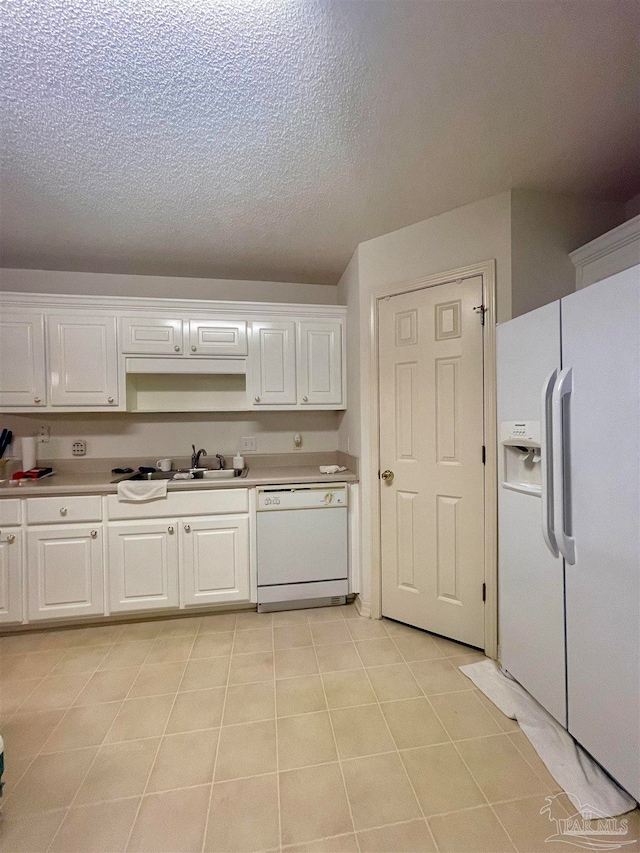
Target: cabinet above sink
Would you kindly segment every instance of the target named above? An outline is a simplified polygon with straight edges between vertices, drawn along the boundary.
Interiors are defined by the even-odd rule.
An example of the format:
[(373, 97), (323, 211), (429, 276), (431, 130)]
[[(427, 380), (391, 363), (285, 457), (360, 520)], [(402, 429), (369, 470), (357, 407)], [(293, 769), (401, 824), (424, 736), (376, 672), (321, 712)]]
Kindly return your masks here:
[(7, 293), (0, 295), (0, 412), (80, 412), (119, 411), (142, 412), (207, 412), (309, 409), (334, 410), (346, 408), (345, 326), (347, 309), (341, 306), (249, 303)]

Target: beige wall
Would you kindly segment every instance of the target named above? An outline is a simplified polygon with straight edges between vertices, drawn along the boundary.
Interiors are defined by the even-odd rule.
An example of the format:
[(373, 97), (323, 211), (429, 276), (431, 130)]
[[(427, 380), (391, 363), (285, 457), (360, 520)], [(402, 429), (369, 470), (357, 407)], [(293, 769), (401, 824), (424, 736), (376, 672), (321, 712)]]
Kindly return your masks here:
[(236, 280), (73, 272), (5, 268), (0, 270), (0, 290), (7, 291), (84, 295), (227, 300), (269, 302), (285, 302), (311, 304), (337, 304), (337, 290), (336, 286), (259, 281), (244, 281)]
[[(122, 458), (176, 456), (190, 456), (192, 443), (205, 448), (209, 454), (231, 455), (239, 450), (241, 436), (257, 436), (257, 453), (291, 453), (295, 451), (293, 436), (299, 431), (303, 440), (301, 452), (335, 451), (337, 447), (338, 412), (279, 412), (206, 414), (130, 414), (126, 413), (92, 414), (66, 414), (2, 415), (2, 425), (13, 430), (15, 436), (36, 435), (39, 425), (48, 425), (51, 433), (50, 442), (40, 445), (39, 458), (64, 459), (72, 457), (71, 448), (73, 440), (80, 438), (87, 441), (87, 458)], [(19, 445), (15, 442), (9, 455), (19, 455)]]
[(360, 349), (360, 338), (359, 249), (357, 248), (338, 285), (338, 303), (348, 306), (346, 336), (347, 380), (347, 410), (340, 415), (339, 438), (339, 447), (345, 452), (360, 456), (360, 366), (361, 362)]
[(511, 192), (511, 292), (512, 316), (518, 316), (567, 295), (576, 289), (576, 271), (568, 253), (623, 222), (625, 213), (623, 203), (596, 201), (529, 190), (517, 189)]

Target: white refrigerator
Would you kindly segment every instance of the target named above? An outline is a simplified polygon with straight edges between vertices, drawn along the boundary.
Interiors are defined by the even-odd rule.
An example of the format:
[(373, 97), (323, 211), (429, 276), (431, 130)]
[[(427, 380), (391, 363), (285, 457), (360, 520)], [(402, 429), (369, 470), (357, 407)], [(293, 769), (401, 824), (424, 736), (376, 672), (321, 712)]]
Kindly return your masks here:
[(634, 798), (640, 798), (640, 269), (639, 265), (497, 327), (499, 463), (499, 648), (502, 667), (521, 683)]

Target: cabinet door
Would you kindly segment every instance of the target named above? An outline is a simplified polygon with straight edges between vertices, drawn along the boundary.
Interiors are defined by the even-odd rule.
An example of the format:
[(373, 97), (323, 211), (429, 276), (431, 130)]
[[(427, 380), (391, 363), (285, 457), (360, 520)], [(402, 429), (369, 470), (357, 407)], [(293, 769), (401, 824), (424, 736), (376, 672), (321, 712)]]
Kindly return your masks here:
[(342, 401), (342, 323), (338, 321), (317, 322), (305, 321), (298, 324), (299, 348), (298, 371), (298, 402), (307, 406), (332, 405), (340, 406)]
[(251, 395), (249, 401), (252, 406), (296, 404), (295, 322), (283, 321), (252, 322), (251, 357)]
[(28, 533), (27, 547), (29, 620), (64, 618), (100, 614), (104, 613), (104, 589), (102, 527), (66, 526), (35, 529)]
[(184, 597), (185, 604), (229, 603), (249, 600), (249, 530), (248, 515), (198, 518), (181, 523), (183, 565), (182, 570)]
[(183, 321), (179, 319), (156, 317), (123, 317), (120, 321), (120, 329), (121, 351), (126, 354), (181, 354), (183, 350)]
[(109, 525), (109, 581), (111, 612), (117, 612), (177, 608), (179, 604), (178, 565), (178, 540), (177, 523), (169, 519), (161, 521), (156, 520), (113, 523)]
[(189, 320), (189, 355), (247, 356), (247, 324), (245, 320), (239, 321), (206, 319), (206, 320)]
[(56, 406), (114, 406), (118, 404), (118, 357), (116, 341), (116, 319), (112, 317), (94, 318), (82, 315), (52, 316), (48, 317), (49, 362), (51, 389), (51, 405)]
[(44, 323), (43, 316), (38, 314), (6, 314), (0, 320), (0, 406), (39, 407), (46, 405), (46, 383), (44, 341)]
[(0, 624), (22, 622), (23, 613), (22, 533), (18, 530), (0, 531)]

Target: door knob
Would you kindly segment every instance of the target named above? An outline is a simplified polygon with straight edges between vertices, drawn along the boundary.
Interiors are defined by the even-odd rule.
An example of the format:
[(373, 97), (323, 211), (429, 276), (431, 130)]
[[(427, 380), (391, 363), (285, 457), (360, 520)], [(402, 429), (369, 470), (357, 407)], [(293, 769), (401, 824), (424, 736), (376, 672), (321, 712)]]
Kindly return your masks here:
[(66, 516), (67, 514), (67, 508), (63, 507), (61, 508), (60, 509), (60, 513), (62, 516)]
[(8, 544), (12, 544), (15, 542), (15, 538), (16, 538), (14, 534), (9, 534), (6, 539), (2, 540), (0, 540), (0, 542), (5, 542)]
[(90, 534), (91, 538), (96, 538), (98, 534), (97, 535), (97, 530), (91, 530)]
[(195, 352), (197, 351), (197, 347), (195, 345), (191, 346), (191, 352)]
[(174, 346), (174, 351), (177, 352), (181, 351), (180, 350), (179, 344)]
[(114, 403), (114, 398), (109, 396), (108, 401), (110, 404)]
[(173, 526), (169, 526), (168, 528), (168, 532), (169, 534), (173, 534), (174, 532), (174, 528)]
[(381, 475), (382, 480), (386, 482), (390, 483), (393, 481), (394, 477), (394, 472), (388, 469), (384, 471), (383, 471)]
[(39, 404), (41, 402), (41, 398), (39, 397), (35, 397), (34, 399), (34, 403)]
[(304, 403), (308, 402), (308, 396), (303, 396), (302, 399)]
[(191, 529), (189, 524), (185, 524), (184, 527), (184, 531), (188, 533), (189, 533)]
[(254, 398), (255, 402), (260, 402), (260, 396), (255, 396)]

